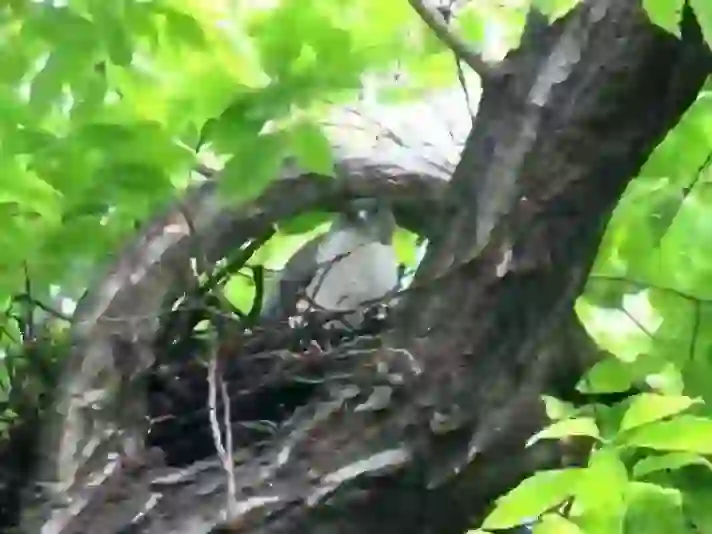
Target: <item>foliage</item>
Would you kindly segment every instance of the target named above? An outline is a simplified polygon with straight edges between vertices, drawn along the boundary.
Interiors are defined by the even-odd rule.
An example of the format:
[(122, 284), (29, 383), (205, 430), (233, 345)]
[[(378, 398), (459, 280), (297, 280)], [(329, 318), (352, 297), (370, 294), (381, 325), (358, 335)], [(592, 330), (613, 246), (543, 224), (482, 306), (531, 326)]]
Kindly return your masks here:
[[(425, 89), (458, 83), (453, 59), (404, 2), (372, 0), (235, 1), (223, 0), (71, 0), (61, 3), (9, 0), (0, 7), (0, 278), (0, 301), (6, 310), (1, 343), (6, 355), (32, 340), (20, 328), (17, 294), (26, 293), (26, 277), (32, 281), (31, 298), (56, 304), (62, 297), (78, 298), (86, 280), (134, 228), (198, 177), (193, 171), (197, 162), (219, 162), (224, 193), (238, 203), (258, 195), (277, 173), (285, 157), (292, 155), (303, 168), (329, 176), (334, 166), (319, 120), (329, 106), (355, 99), (365, 75), (386, 77), (396, 70), (409, 76), (409, 85), (378, 86), (378, 100), (416, 99)], [(592, 335), (610, 354), (579, 384), (583, 393), (617, 392), (645, 383), (650, 390), (612, 407), (593, 405), (575, 408), (547, 398), (555, 422), (532, 440), (588, 436), (595, 444), (588, 466), (536, 474), (500, 500), (482, 528), (498, 530), (538, 517), (535, 533), (683, 532), (709, 524), (712, 439), (712, 279), (709, 163), (712, 159), (712, 100), (706, 92), (656, 150), (615, 210), (578, 311)], [(454, 22), (465, 36), (495, 57), (517, 43), (529, 1), (473, 1)], [(287, 223), (255, 260), (277, 269), (308, 236), (329, 220), (320, 213)], [(675, 33), (683, 0), (643, 0), (653, 22)], [(246, 277), (234, 276), (226, 287), (228, 297), (239, 307), (248, 308), (254, 291)], [(8, 357), (0, 368), (0, 400), (6, 401), (20, 384)], [(709, 42), (712, 38), (712, 4), (707, 0), (690, 0)], [(576, 0), (531, 0), (553, 19), (566, 13)], [(414, 237), (402, 232), (396, 240), (401, 258), (410, 265), (416, 261)], [(557, 512), (564, 502), (570, 510), (566, 518)]]

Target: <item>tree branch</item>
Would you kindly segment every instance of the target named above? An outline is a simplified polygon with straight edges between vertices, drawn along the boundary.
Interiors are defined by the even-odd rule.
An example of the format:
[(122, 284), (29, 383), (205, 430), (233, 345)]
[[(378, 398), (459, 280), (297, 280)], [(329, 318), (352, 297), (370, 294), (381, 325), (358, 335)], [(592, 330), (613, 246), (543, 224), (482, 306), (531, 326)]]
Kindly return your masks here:
[(484, 80), (491, 78), (494, 72), (493, 65), (485, 61), (480, 54), (473, 49), (471, 45), (464, 40), (448, 23), (440, 12), (434, 7), (427, 4), (427, 0), (409, 0), (410, 4), (426, 24), (442, 42), (454, 52), (456, 56), (466, 63), (475, 72)]

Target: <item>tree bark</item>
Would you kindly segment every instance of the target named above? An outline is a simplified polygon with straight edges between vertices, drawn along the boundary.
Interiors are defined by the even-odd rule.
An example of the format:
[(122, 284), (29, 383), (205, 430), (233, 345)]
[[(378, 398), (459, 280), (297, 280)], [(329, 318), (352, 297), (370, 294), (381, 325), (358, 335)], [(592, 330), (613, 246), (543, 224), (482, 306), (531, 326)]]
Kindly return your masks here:
[[(401, 159), (381, 153), (381, 162), (338, 153), (343, 179), (330, 181), (311, 176), (287, 177), (274, 183), (259, 200), (235, 209), (221, 205), (213, 184), (194, 189), (181, 207), (156, 218), (123, 252), (77, 307), (73, 329), (74, 343), (43, 439), (36, 497), (27, 501), (22, 531), (64, 534), (84, 532), (207, 533), (222, 522), (222, 532), (299, 533), (459, 533), (487, 511), (494, 498), (533, 471), (558, 462), (557, 448), (544, 444), (525, 449), (524, 442), (545, 423), (539, 394), (572, 387), (596, 352), (571, 311), (582, 289), (611, 210), (648, 155), (694, 101), (712, 64), (691, 9), (684, 8), (681, 41), (651, 24), (638, 0), (587, 0), (550, 27), (529, 28), (520, 48), (510, 53), (484, 85), (478, 114), (450, 183), (447, 158), (430, 165), (416, 147)], [(158, 327), (156, 317), (164, 298), (181, 282), (197, 241), (210, 262), (224, 256), (227, 248), (264, 234), (275, 221), (317, 206), (334, 206), (348, 197), (384, 194), (396, 200), (401, 221), (430, 235), (431, 245), (413, 283), (396, 308), (394, 327), (379, 336), (362, 336), (320, 357), (322, 379), (308, 403), (299, 408), (260, 452), (242, 460), (233, 473), (237, 487), (236, 511), (224, 522), (227, 480), (216, 460), (182, 469), (159, 469), (141, 452), (147, 408), (141, 396), (144, 376), (156, 359), (150, 347)], [(367, 401), (386, 387), (390, 402), (371, 409)], [(298, 362), (293, 373), (305, 372)]]

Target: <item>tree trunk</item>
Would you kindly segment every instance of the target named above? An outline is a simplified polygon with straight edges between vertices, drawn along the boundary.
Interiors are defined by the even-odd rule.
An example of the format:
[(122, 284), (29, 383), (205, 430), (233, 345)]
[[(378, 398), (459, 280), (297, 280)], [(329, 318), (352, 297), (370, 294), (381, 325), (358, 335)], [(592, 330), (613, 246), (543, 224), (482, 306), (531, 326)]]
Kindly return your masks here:
[[(540, 394), (571, 389), (596, 352), (571, 310), (582, 289), (612, 208), (647, 157), (695, 99), (712, 64), (691, 9), (684, 8), (681, 41), (651, 24), (638, 0), (587, 0), (550, 27), (529, 28), (519, 49), (511, 52), (484, 83), (478, 114), (450, 183), (447, 157), (429, 165), (417, 146), (377, 161), (337, 150), (343, 180), (285, 176), (255, 202), (233, 210), (220, 204), (212, 183), (192, 191), (182, 206), (154, 219), (77, 306), (72, 350), (44, 432), (36, 495), (24, 507), (23, 531), (50, 533), (207, 533), (222, 523), (223, 532), (350, 534), (460, 533), (483, 515), (496, 497), (532, 471), (559, 463), (558, 448), (543, 444), (525, 449), (524, 442), (545, 423)], [(401, 222), (430, 235), (431, 244), (412, 285), (398, 304), (393, 327), (378, 336), (361, 336), (309, 362), (299, 358), (281, 367), (282, 376), (308, 373), (308, 364), (319, 368), (319, 385), (262, 449), (241, 460), (234, 471), (237, 498), (228, 521), (221, 518), (227, 502), (226, 476), (216, 459), (181, 468), (162, 468), (140, 451), (145, 437), (145, 375), (156, 359), (151, 347), (158, 330), (157, 315), (166, 296), (183, 282), (188, 261), (199, 242), (209, 263), (223, 256), (227, 249), (266, 234), (272, 222), (316, 206), (333, 207), (349, 197), (385, 194), (396, 201)], [(368, 401), (387, 389), (389, 402), (370, 408)]]

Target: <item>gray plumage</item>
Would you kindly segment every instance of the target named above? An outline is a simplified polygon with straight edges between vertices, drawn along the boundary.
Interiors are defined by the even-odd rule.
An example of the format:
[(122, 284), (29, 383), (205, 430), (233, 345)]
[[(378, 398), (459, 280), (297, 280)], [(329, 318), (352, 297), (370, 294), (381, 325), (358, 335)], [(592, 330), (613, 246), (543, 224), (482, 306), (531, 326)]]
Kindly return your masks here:
[[(390, 208), (380, 201), (371, 199), (359, 199), (351, 202), (336, 218), (327, 232), (308, 241), (288, 261), (275, 284), (268, 290), (263, 304), (262, 317), (271, 320), (280, 320), (298, 313), (297, 306), (303, 297), (317, 309), (332, 311), (345, 311), (354, 310), (370, 301), (379, 299), (395, 291), (398, 284), (398, 265), (392, 239), (396, 221)], [(345, 319), (355, 326), (362, 318), (359, 312), (346, 315)]]

